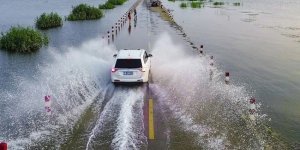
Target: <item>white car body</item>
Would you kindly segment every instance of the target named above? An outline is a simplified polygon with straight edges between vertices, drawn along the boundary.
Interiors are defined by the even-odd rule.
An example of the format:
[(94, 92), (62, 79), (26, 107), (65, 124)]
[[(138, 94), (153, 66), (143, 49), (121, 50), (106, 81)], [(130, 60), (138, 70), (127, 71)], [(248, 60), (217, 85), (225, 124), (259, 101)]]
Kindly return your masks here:
[(151, 61), (150, 57), (152, 57), (152, 55), (151, 54), (147, 54), (146, 50), (142, 49), (133, 50), (121, 49), (123, 50), (119, 50), (118, 54), (115, 54), (114, 57), (116, 58), (111, 70), (111, 80), (113, 83), (132, 82), (148, 82), (149, 80), (149, 74), (151, 66)]

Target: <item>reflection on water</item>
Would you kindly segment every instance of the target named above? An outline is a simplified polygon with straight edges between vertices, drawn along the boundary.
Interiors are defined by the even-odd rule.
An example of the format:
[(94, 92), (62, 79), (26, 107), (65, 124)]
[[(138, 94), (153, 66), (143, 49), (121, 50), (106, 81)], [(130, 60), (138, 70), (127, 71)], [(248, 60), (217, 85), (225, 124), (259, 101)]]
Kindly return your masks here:
[(131, 22), (129, 22), (128, 29), (128, 33), (131, 34)]
[(134, 27), (138, 26), (137, 25), (137, 16), (135, 16), (134, 21)]

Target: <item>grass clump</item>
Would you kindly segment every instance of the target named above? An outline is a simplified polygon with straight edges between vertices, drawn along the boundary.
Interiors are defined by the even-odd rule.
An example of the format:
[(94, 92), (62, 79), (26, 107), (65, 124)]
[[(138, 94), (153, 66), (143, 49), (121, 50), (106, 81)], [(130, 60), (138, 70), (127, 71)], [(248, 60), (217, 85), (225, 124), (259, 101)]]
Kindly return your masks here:
[(201, 8), (202, 4), (201, 2), (194, 1), (192, 2), (191, 3), (191, 7), (194, 8)]
[(0, 42), (0, 48), (8, 51), (13, 52), (30, 53), (36, 51), (42, 47), (43, 45), (47, 45), (48, 43), (48, 38), (41, 33), (42, 32), (37, 31), (32, 28), (28, 27), (22, 27), (19, 26), (15, 27), (11, 27), (9, 31), (6, 33), (1, 33)]
[(36, 19), (36, 23), (35, 23), (37, 28), (42, 30), (56, 27), (62, 26), (63, 24), (62, 18), (56, 13), (51, 12), (50, 14), (43, 13), (41, 16)]
[(235, 6), (240, 6), (241, 5), (240, 2), (236, 2), (232, 4)]
[(72, 12), (71, 13), (67, 18), (69, 21), (84, 20), (91, 20), (100, 19), (103, 15), (102, 11), (99, 9), (95, 7), (89, 6), (86, 4), (80, 4), (73, 8)]
[(115, 5), (107, 1), (105, 4), (101, 5), (100, 3), (99, 8), (100, 9), (111, 9), (115, 8)]
[(215, 2), (212, 4), (216, 6), (219, 5), (224, 5), (226, 3), (222, 2)]
[(180, 4), (181, 9), (182, 8), (186, 8), (187, 7), (187, 3), (183, 2)]

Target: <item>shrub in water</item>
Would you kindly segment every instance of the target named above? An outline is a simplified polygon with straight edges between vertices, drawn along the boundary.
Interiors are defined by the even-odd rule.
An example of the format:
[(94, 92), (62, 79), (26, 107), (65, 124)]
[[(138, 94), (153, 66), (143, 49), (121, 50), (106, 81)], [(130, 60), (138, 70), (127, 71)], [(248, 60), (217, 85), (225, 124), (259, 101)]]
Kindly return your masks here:
[(111, 9), (116, 8), (114, 7), (116, 6), (111, 3), (107, 1), (105, 4), (101, 5), (99, 5), (99, 9)]
[(100, 9), (90, 6), (89, 6), (86, 4), (81, 4), (73, 8), (72, 12), (71, 13), (67, 18), (69, 21), (82, 20), (89, 20), (100, 19), (103, 15), (102, 11)]
[(202, 4), (201, 2), (197, 2), (193, 1), (192, 3), (191, 1), (191, 7), (194, 8), (201, 8)]
[(99, 9), (111, 9), (115, 8), (115, 5), (121, 5), (128, 0), (108, 0), (105, 4), (101, 5), (99, 5)]
[(185, 8), (187, 7), (187, 3), (184, 3), (184, 2), (180, 4), (180, 7)]
[(213, 5), (224, 5), (224, 2), (214, 2)]
[(233, 3), (234, 6), (240, 6), (240, 3), (238, 2)]
[(62, 26), (63, 24), (62, 18), (56, 13), (51, 12), (50, 14), (43, 13), (41, 16), (36, 19), (36, 27), (39, 29), (45, 29), (57, 27)]
[(125, 0), (108, 0), (108, 2), (114, 5), (121, 5), (127, 1)]
[(43, 45), (47, 45), (48, 43), (48, 38), (45, 36), (40, 32), (33, 29), (29, 27), (23, 27), (17, 26), (19, 27), (11, 27), (9, 31), (6, 34), (2, 33), (1, 36), (0, 41), (0, 45), (1, 49), (4, 49), (11, 52), (18, 52), (27, 53), (36, 51), (42, 47)]

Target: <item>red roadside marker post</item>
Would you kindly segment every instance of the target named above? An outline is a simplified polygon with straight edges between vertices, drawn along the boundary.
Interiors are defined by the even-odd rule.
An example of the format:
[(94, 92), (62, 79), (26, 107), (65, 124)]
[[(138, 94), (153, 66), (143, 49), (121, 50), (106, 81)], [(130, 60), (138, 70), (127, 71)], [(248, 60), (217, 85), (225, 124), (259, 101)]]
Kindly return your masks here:
[(7, 143), (3, 142), (0, 142), (0, 150), (7, 150), (8, 145), (7, 147)]

